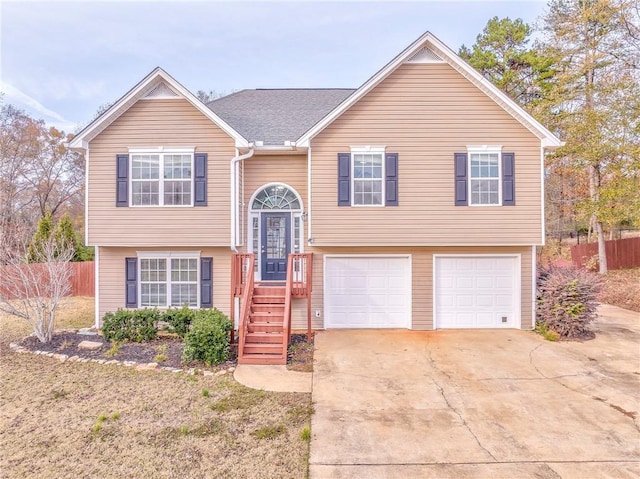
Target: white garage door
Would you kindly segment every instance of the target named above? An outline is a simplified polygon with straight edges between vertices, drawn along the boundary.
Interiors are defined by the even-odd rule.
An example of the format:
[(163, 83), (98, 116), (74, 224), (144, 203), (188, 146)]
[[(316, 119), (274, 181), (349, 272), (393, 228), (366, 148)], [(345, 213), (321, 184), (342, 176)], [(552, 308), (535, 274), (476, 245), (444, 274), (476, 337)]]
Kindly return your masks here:
[(435, 328), (512, 328), (520, 326), (519, 312), (520, 308), (519, 289), (519, 257), (492, 257), (484, 256), (482, 257), (435, 257)]
[(410, 257), (379, 257), (355, 256), (350, 257), (334, 256), (325, 256), (324, 286), (325, 302), (325, 328), (411, 328), (411, 278)]

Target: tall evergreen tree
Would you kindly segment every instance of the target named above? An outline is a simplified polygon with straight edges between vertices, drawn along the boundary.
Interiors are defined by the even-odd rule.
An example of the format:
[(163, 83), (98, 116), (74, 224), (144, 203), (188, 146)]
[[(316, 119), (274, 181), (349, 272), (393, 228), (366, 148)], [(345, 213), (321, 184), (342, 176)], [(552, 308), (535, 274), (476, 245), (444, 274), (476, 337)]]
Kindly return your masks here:
[(38, 223), (36, 231), (27, 249), (27, 258), (28, 262), (37, 262), (41, 256), (43, 245), (49, 241), (54, 233), (54, 225), (51, 213), (46, 211), (45, 215), (41, 217)]
[(478, 35), (474, 44), (470, 49), (464, 45), (459, 49), (459, 55), (466, 60), (484, 76), (527, 110), (532, 110), (540, 99), (545, 95), (554, 72), (552, 68), (553, 60), (529, 45), (531, 34), (531, 27), (520, 19), (513, 20), (506, 18), (493, 17), (489, 20), (482, 33)]

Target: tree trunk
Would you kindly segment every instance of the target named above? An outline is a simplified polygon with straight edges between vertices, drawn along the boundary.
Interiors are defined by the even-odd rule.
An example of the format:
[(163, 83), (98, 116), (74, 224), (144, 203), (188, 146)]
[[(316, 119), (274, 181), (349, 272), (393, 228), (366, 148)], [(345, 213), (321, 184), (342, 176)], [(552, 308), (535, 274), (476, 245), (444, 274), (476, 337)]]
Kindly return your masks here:
[(604, 232), (602, 224), (599, 220), (596, 224), (596, 230), (598, 237), (598, 246), (599, 268), (599, 274), (606, 274), (608, 271), (606, 252)]
[[(597, 236), (598, 246), (599, 274), (604, 274), (608, 272), (605, 244), (605, 239), (603, 226), (601, 221), (599, 221), (595, 212), (591, 216), (591, 221), (595, 228), (595, 232)], [(599, 198), (600, 176), (598, 165), (591, 164), (588, 169), (589, 175), (589, 189), (590, 197), (593, 203), (597, 204)]]

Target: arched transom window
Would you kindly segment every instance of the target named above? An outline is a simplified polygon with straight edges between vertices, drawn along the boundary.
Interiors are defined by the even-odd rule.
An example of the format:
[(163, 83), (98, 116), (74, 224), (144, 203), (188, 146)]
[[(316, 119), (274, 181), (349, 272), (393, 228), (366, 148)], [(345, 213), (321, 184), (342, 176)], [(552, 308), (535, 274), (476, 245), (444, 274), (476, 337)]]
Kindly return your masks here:
[(296, 193), (284, 185), (277, 184), (268, 186), (257, 193), (251, 205), (251, 210), (270, 210), (274, 209), (279, 210), (297, 210), (301, 209), (300, 201)]

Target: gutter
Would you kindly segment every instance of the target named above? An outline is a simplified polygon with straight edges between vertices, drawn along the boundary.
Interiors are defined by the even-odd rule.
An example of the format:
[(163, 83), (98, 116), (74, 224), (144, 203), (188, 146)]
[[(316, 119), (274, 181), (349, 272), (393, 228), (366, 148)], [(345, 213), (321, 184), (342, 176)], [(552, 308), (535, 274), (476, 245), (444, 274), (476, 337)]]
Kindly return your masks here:
[(237, 244), (237, 186), (238, 181), (237, 176), (237, 163), (253, 156), (254, 152), (254, 144), (249, 142), (249, 151), (244, 154), (235, 156), (230, 163), (230, 170), (231, 210), (231, 249), (234, 253), (238, 253)]

